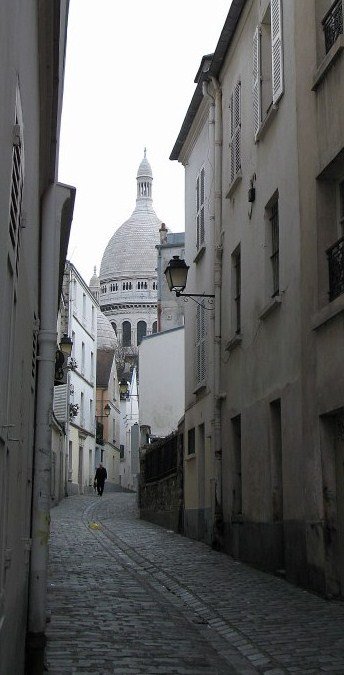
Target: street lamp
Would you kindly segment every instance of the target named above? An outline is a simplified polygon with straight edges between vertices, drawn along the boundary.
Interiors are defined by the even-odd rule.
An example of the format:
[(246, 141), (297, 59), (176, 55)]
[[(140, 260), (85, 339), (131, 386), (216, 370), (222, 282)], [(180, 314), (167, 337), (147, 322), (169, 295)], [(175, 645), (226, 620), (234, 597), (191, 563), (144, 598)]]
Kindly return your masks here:
[(55, 361), (55, 366), (54, 385), (65, 384), (66, 378), (67, 363), (68, 359), (71, 355), (72, 350), (73, 342), (70, 337), (66, 334), (64, 334), (60, 341), (60, 348), (56, 350)]
[(128, 394), (128, 382), (124, 379), (126, 378), (122, 378), (119, 382), (119, 386), (120, 398), (122, 400), (126, 399)]
[[(174, 256), (169, 262), (164, 272), (169, 289), (171, 292), (175, 292), (176, 297), (190, 298), (214, 298), (216, 295), (203, 293), (201, 294), (189, 294), (183, 292), (186, 286), (189, 267), (186, 263), (184, 259), (180, 259), (179, 256)], [(212, 301), (208, 301), (210, 305)]]

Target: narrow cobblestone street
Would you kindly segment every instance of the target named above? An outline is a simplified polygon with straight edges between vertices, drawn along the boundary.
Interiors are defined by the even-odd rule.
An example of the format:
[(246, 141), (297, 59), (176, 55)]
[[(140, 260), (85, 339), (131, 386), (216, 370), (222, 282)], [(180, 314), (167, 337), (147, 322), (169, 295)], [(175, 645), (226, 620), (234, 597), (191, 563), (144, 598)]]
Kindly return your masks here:
[(285, 673), (344, 673), (344, 604), (333, 601), (329, 602), (279, 579), (250, 568), (202, 544), (138, 519), (135, 493), (108, 492), (101, 498), (93, 496), (77, 496), (66, 499), (52, 511), (48, 600), (50, 616), (47, 633), (47, 664), (49, 675), (76, 674), (170, 674), (191, 675), (268, 673), (274, 675)]

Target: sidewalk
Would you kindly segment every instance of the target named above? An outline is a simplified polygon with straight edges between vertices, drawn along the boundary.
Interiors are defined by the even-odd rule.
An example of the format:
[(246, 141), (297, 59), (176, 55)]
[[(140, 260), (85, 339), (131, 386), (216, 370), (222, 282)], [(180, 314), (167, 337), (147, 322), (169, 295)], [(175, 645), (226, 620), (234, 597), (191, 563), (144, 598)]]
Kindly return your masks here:
[(344, 604), (319, 598), (286, 582), (243, 565), (201, 543), (190, 540), (138, 519), (135, 494), (114, 492), (101, 497), (69, 497), (52, 511), (52, 531), (50, 551), (50, 573), (48, 599), (51, 617), (47, 632), (47, 662), (50, 675), (74, 674), (211, 675), (266, 673), (277, 675), (284, 673), (344, 673)]

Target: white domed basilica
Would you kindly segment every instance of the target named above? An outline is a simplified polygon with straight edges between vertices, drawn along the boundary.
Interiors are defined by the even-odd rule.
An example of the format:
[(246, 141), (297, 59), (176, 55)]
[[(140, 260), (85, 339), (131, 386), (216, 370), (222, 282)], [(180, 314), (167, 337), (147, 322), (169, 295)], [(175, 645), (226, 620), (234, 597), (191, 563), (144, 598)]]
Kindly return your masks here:
[(136, 205), (131, 217), (119, 227), (110, 240), (103, 255), (100, 271), (100, 290), (99, 301), (101, 310), (109, 319), (116, 333), (120, 345), (135, 355), (143, 336), (157, 331), (157, 251), (155, 247), (160, 242), (159, 233), (161, 222), (153, 209), (152, 192), (152, 172), (145, 150), (143, 159), (137, 172), (137, 192)]

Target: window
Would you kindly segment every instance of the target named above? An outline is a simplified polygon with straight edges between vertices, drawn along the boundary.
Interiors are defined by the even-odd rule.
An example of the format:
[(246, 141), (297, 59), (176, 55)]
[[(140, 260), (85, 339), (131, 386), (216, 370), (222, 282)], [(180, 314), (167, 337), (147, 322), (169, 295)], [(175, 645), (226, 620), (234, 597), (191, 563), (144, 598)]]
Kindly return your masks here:
[(241, 416), (238, 415), (231, 420), (232, 426), (233, 459), (232, 488), (232, 510), (233, 516), (242, 515), (242, 461), (241, 438)]
[(232, 281), (233, 303), (233, 311), (232, 309), (233, 323), (236, 334), (240, 334), (241, 330), (241, 255), (240, 244), (232, 255)]
[(281, 400), (278, 399), (270, 403), (270, 427), (271, 449), (271, 479), (272, 483), (271, 487), (272, 493), (272, 505), (273, 521), (283, 521), (283, 500), (282, 449), (282, 434), (281, 411)]
[(117, 337), (117, 326), (115, 322), (111, 322), (112, 327)]
[(143, 337), (146, 336), (147, 330), (147, 325), (145, 321), (139, 321), (137, 325), (137, 344), (138, 346), (141, 344), (142, 340)]
[(94, 400), (90, 399), (89, 404), (89, 427), (92, 432), (93, 432), (94, 424), (93, 405), (93, 401)]
[(195, 454), (195, 428), (193, 428), (188, 430), (188, 455)]
[(282, 0), (271, 0), (261, 23), (256, 29), (253, 40), (253, 81), (252, 85), (253, 97), (254, 127), (255, 139), (258, 140), (260, 128), (271, 108), (272, 104), (277, 104), (284, 91), (283, 72), (282, 14)]
[(131, 323), (128, 321), (124, 321), (122, 325), (122, 346), (127, 347), (131, 346)]
[(197, 305), (196, 326), (196, 384), (199, 385), (203, 383), (205, 379), (206, 369), (206, 357), (205, 340), (206, 336), (205, 325), (205, 308), (201, 305)]
[(239, 81), (235, 87), (230, 99), (230, 182), (231, 184), (241, 171), (241, 84)]
[(82, 353), (81, 368), (81, 372), (83, 376), (85, 373), (85, 345), (82, 341)]
[(157, 321), (154, 321), (152, 327), (152, 332), (153, 334), (157, 333)]
[(84, 426), (84, 394), (85, 393), (81, 392), (80, 401), (80, 425), (83, 426)]
[(343, 9), (342, 0), (336, 0), (332, 5), (330, 9), (325, 16), (322, 23), (323, 27), (325, 43), (325, 50), (327, 54), (339, 36), (339, 35), (343, 34)]
[(265, 246), (266, 254), (266, 294), (267, 298), (273, 298), (279, 295), (280, 286), (279, 241), (279, 217), (278, 194), (277, 190), (268, 203), (265, 209), (266, 231), (266, 242)]
[(204, 211), (205, 191), (205, 171), (203, 167), (196, 181), (196, 230), (197, 228), (196, 237), (196, 246), (198, 250), (204, 243), (205, 231), (205, 215)]
[(270, 255), (272, 279), (272, 292), (271, 296), (273, 297), (279, 294), (279, 222), (278, 199), (276, 199), (268, 209), (268, 216), (270, 224)]
[(94, 380), (94, 355), (92, 351), (90, 357), (91, 361), (90, 364), (91, 368), (90, 377), (92, 383)]
[(12, 144), (13, 144), (12, 157), (11, 191), (10, 198), (9, 231), (14, 258), (12, 266), (18, 276), (20, 237), (20, 231), (22, 216), (22, 206), (24, 175), (24, 153), (23, 130), (22, 111), (19, 90), (17, 90), (17, 94)]

